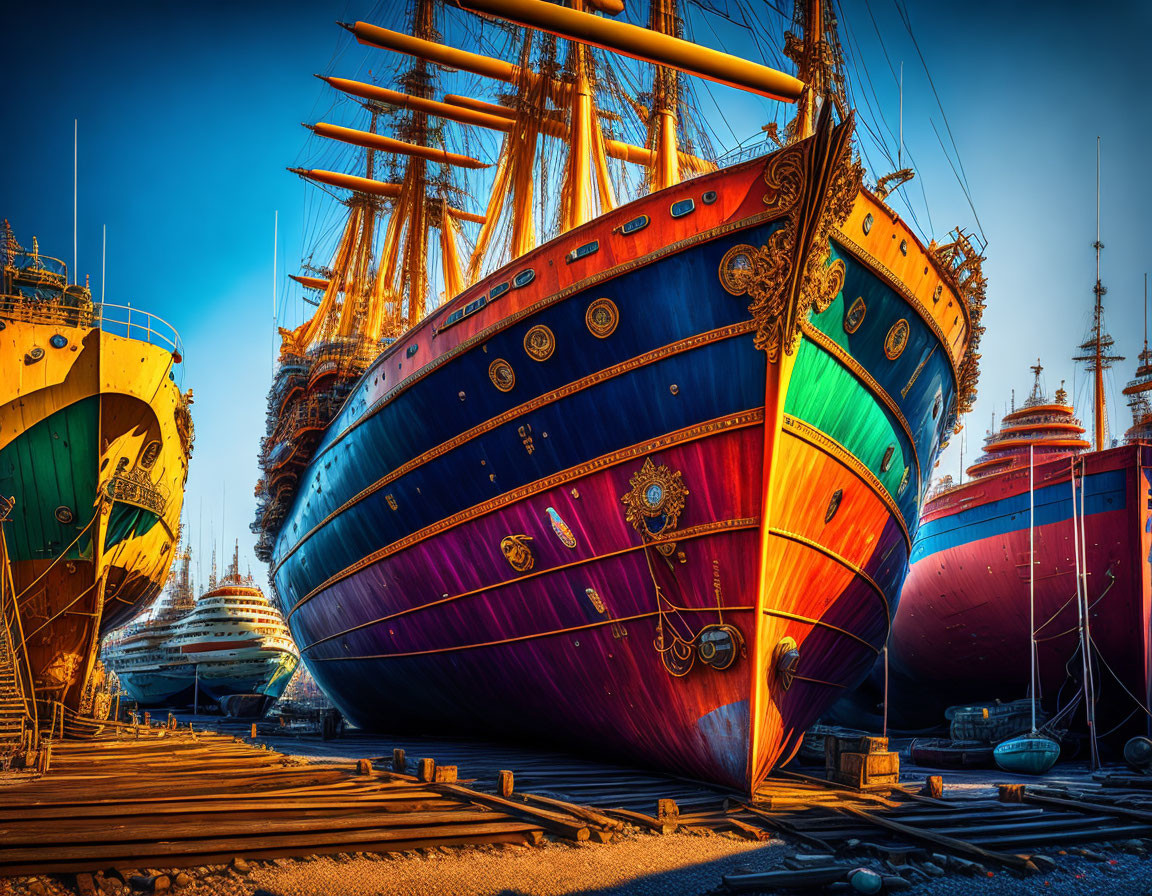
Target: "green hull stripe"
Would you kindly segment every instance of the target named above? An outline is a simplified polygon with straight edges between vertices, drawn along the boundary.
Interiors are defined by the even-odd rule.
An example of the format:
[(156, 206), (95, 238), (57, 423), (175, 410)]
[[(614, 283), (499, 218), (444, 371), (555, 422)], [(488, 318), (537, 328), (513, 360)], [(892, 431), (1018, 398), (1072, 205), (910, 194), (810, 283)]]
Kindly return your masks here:
[[(10, 558), (14, 561), (53, 559), (67, 547), (90, 521), (94, 512), (97, 483), (99, 399), (93, 396), (66, 407), (28, 429), (0, 452), (0, 494), (16, 497), (11, 524), (6, 530)], [(86, 534), (67, 554), (72, 559), (91, 559), (91, 538)], [(58, 508), (66, 508), (72, 516), (70, 523), (61, 523), (56, 516)]]

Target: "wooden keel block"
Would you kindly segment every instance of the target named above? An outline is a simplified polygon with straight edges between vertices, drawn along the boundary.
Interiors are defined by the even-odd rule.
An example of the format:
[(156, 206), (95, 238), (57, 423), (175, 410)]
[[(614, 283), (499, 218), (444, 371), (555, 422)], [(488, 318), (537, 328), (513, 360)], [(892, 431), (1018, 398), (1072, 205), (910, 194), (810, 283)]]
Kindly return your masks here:
[(422, 782), (429, 783), (433, 782), (435, 777), (436, 764), (434, 759), (430, 758), (423, 758), (418, 761), (418, 780)]
[(257, 723), (251, 723), (251, 738), (254, 739), (257, 737)]
[(926, 778), (925, 787), (923, 791), (925, 795), (938, 799), (942, 797), (943, 793), (943, 781), (942, 776), (935, 775), (931, 775)]
[(1006, 803), (1023, 803), (1026, 789), (1026, 785), (1022, 784), (998, 784), (999, 800)]
[(404, 749), (400, 748), (394, 748), (392, 763), (393, 771), (403, 773), (406, 771), (406, 758)]
[(498, 774), (498, 792), (499, 796), (506, 798), (510, 797), (514, 791), (514, 776), (512, 771), (508, 770), (501, 770)]
[(370, 775), (372, 772), (372, 764), (370, 759), (362, 758), (358, 760), (357, 759), (356, 768), (357, 773), (361, 775)]
[(679, 808), (675, 801), (671, 799), (658, 799), (657, 804), (657, 819), (663, 822), (676, 822), (679, 818)]
[(446, 765), (442, 766), (437, 766), (434, 771), (433, 781), (437, 783), (455, 783), (457, 780), (457, 766), (453, 765), (451, 766)]

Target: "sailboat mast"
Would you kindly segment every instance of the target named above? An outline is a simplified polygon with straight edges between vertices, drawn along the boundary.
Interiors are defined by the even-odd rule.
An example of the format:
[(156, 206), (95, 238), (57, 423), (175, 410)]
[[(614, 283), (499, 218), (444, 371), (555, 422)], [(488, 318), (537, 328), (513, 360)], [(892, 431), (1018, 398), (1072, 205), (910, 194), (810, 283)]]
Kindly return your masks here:
[(1093, 244), (1096, 261), (1096, 279), (1093, 289), (1095, 297), (1093, 321), (1089, 337), (1080, 347), (1082, 353), (1073, 360), (1086, 363), (1093, 376), (1094, 392), (1094, 450), (1101, 451), (1106, 447), (1107, 435), (1106, 400), (1104, 373), (1113, 363), (1125, 359), (1108, 353), (1115, 342), (1104, 329), (1102, 300), (1107, 291), (1101, 280), (1101, 252), (1103, 245), (1101, 240), (1100, 189), (1100, 137), (1097, 141), (1096, 191), (1096, 238)]
[[(408, 286), (408, 325), (423, 319), (427, 295), (427, 161), (419, 156), (411, 156), (408, 162), (405, 184), (409, 199), (407, 229), (403, 268), (403, 276)], [(404, 87), (409, 94), (426, 99), (431, 98), (431, 87), (427, 60), (416, 55), (413, 66), (404, 78)], [(414, 21), (413, 36), (426, 41), (437, 41), (432, 0), (417, 0)], [(414, 108), (402, 137), (408, 142), (421, 146), (428, 146), (428, 120), (426, 112)]]
[[(679, 96), (678, 71), (665, 66), (655, 66), (653, 82), (653, 121), (650, 144), (656, 152), (652, 170), (651, 185), (653, 191), (666, 188), (679, 182), (680, 178), (677, 125)], [(649, 28), (653, 31), (672, 36), (678, 36), (678, 21), (677, 0), (650, 0)]]
[(1035, 634), (1035, 608), (1034, 585), (1035, 562), (1034, 541), (1034, 446), (1029, 444), (1029, 566), (1030, 644), (1031, 708), (1031, 733), (1037, 733), (1036, 723), (1037, 683), (1037, 656)]
[(1096, 239), (1094, 244), (1096, 264), (1094, 337), (1095, 362), (1094, 367), (1095, 447), (1098, 452), (1104, 449), (1104, 391), (1101, 343), (1101, 327), (1102, 299), (1105, 289), (1102, 285), (1100, 264), (1102, 247), (1100, 228), (1100, 136), (1097, 141), (1096, 192)]
[(797, 0), (797, 6), (803, 1), (802, 33), (797, 46), (793, 41), (786, 45), (785, 51), (798, 66), (797, 76), (806, 85), (797, 103), (797, 114), (794, 120), (794, 138), (799, 140), (810, 136), (814, 133), (818, 100), (824, 96), (827, 90), (827, 71), (825, 62), (824, 25), (824, 0)]

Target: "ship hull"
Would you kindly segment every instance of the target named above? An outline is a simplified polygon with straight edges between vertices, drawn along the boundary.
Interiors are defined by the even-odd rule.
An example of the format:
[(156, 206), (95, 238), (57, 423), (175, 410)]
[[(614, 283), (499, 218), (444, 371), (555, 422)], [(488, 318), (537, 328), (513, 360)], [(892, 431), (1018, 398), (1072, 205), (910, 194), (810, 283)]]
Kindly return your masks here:
[(6, 529), (8, 550), (33, 684), (40, 699), (58, 700), (73, 709), (82, 709), (84, 685), (93, 667), (100, 635), (125, 620), (157, 595), (170, 569), (186, 477), (189, 446), (176, 421), (184, 400), (170, 376), (174, 355), (163, 348), (52, 318), (51, 312), (25, 312), (18, 304), (1, 315), (0, 368), (6, 372), (0, 390), (0, 492), (16, 500)]
[(229, 651), (229, 655), (214, 658), (208, 654), (177, 664), (168, 664), (151, 668), (141, 667), (119, 672), (120, 681), (130, 697), (142, 706), (191, 706), (198, 699), (201, 705), (210, 701), (225, 705), (233, 697), (259, 697), (263, 708), (269, 707), (281, 696), (298, 664), (298, 658), (290, 652), (256, 648)]
[[(1029, 689), (1029, 510), (1028, 469), (982, 478), (937, 499), (927, 508), (894, 627), (892, 644), (892, 711), (914, 725), (935, 719), (947, 704), (1024, 697)], [(1090, 635), (1100, 657), (1093, 669), (1100, 692), (1097, 713), (1101, 733), (1130, 719), (1125, 731), (1146, 729), (1146, 715), (1137, 704), (1150, 705), (1149, 499), (1152, 495), (1152, 446), (1138, 444), (1083, 455), (1076, 460), (1084, 465), (1084, 528)], [(1079, 691), (1082, 672), (1073, 544), (1071, 461), (1067, 458), (1035, 466), (1035, 607), (1039, 692), (1049, 712), (1064, 704)]]
[[(789, 261), (789, 235), (818, 231), (845, 158), (826, 135), (791, 150), (656, 194), (537, 250), (486, 284), (532, 267), (535, 285), (485, 316), (434, 332), (443, 314), (398, 342), (365, 374), (323, 440), (276, 541), (273, 570), (276, 592), (310, 672), (336, 705), (359, 727), (448, 731), (559, 740), (747, 790), (759, 781), (833, 700), (867, 673), (884, 642), (918, 512), (920, 468), (930, 469), (954, 398), (955, 380), (930, 310), (857, 240), (872, 229), (878, 250), (889, 248), (872, 221), (882, 206), (852, 186), (835, 221), (843, 226), (808, 274), (806, 249)], [(699, 645), (722, 625), (740, 632), (731, 665), (709, 664)], [(901, 320), (908, 350), (900, 363), (884, 360), (885, 335)], [(723, 275), (731, 258), (755, 254), (756, 284)], [(843, 280), (813, 303), (810, 279), (842, 266)], [(655, 223), (630, 244), (616, 235), (624, 221), (646, 215)], [(591, 240), (604, 257), (576, 268), (568, 251)], [(695, 221), (670, 221), (669, 207), (693, 196)], [(765, 282), (790, 265), (790, 286), (773, 297)], [(806, 172), (793, 195), (779, 186), (793, 163)], [(859, 321), (847, 311), (855, 296), (867, 296), (869, 311)]]

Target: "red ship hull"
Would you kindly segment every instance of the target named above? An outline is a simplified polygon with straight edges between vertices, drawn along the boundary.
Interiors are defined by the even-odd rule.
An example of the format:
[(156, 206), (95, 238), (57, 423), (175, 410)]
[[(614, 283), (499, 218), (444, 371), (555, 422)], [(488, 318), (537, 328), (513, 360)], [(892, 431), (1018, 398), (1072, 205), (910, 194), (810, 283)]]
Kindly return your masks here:
[[(1029, 689), (1029, 474), (1026, 466), (955, 488), (927, 505), (893, 628), (891, 651), (893, 678), (892, 707), (899, 724), (921, 724), (938, 720), (946, 704), (1024, 697)], [(1152, 685), (1150, 647), (1150, 504), (1152, 500), (1152, 444), (1135, 444), (1077, 457), (1077, 482), (1083, 464), (1085, 546), (1089, 631), (1095, 650), (1094, 675), (1098, 692), (1098, 730), (1146, 728)], [(1081, 686), (1082, 670), (1073, 545), (1071, 459), (1067, 457), (1035, 465), (1035, 610), (1040, 696), (1049, 712), (1066, 704)]]

